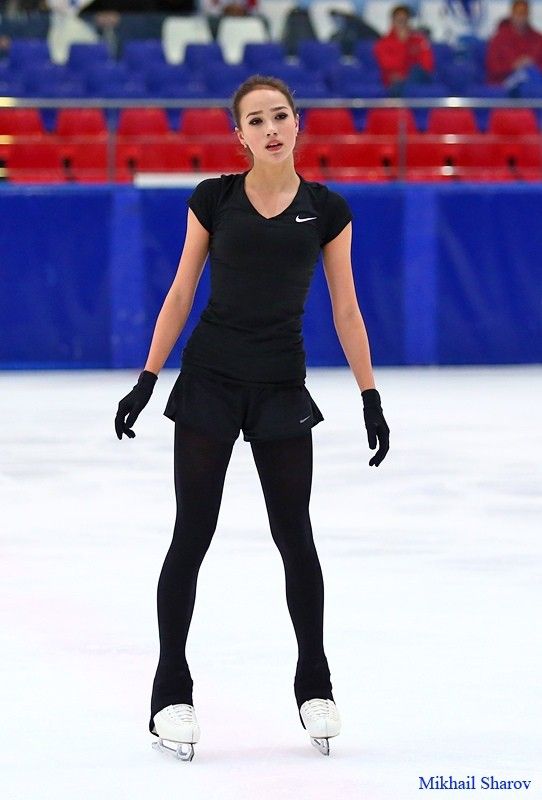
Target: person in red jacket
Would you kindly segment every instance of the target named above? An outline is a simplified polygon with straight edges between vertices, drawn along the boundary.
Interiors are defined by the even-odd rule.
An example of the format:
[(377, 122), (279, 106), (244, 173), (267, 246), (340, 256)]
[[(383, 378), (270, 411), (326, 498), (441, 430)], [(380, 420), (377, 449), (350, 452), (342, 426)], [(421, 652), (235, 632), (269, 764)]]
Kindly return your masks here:
[(398, 5), (391, 10), (391, 31), (376, 42), (374, 52), (381, 71), (383, 83), (388, 87), (399, 89), (407, 79), (419, 82), (430, 80), (434, 67), (434, 56), (429, 42), (424, 35), (413, 30), (410, 25), (411, 9), (404, 5)]
[(489, 41), (486, 59), (487, 76), (490, 83), (505, 83), (510, 86), (537, 75), (542, 69), (542, 35), (531, 27), (529, 19), (529, 4), (524, 0), (513, 0), (510, 17), (501, 21), (495, 34)]

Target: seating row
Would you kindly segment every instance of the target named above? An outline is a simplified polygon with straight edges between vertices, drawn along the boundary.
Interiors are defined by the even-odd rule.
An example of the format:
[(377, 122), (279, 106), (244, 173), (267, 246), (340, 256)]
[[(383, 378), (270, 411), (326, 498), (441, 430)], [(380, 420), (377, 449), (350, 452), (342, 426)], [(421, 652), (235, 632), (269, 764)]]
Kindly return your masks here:
[[(120, 43), (142, 37), (155, 37), (163, 40), (165, 48), (176, 48), (178, 41), (211, 41), (217, 28), (223, 27), (222, 36), (231, 41), (232, 48), (240, 40), (252, 37), (256, 40), (280, 40), (284, 38), (287, 16), (297, 6), (306, 5), (314, 38), (327, 42), (337, 27), (332, 13), (335, 9), (348, 13), (362, 13), (363, 17), (378, 33), (383, 34), (389, 29), (391, 11), (397, 0), (313, 0), (309, 3), (300, 4), (293, 0), (258, 0), (258, 15), (245, 18), (228, 18), (210, 21), (200, 14), (188, 15), (181, 17), (150, 13), (144, 14), (122, 13), (117, 33)], [(414, 12), (413, 24), (428, 31), (434, 41), (449, 41), (475, 29), (478, 36), (485, 39), (492, 35), (500, 19), (509, 14), (510, 0), (492, 0), (484, 5), (452, 4), (447, 0), (412, 0), (409, 4)], [(6, 14), (0, 20), (0, 35), (49, 37), (51, 48), (60, 50), (64, 40), (79, 37), (97, 41), (98, 33), (81, 19), (68, 19), (63, 26), (53, 24), (49, 30), (49, 15), (26, 13), (20, 21), (12, 20)], [(542, 0), (531, 0), (531, 17), (535, 28), (542, 28)]]
[[(160, 42), (154, 40), (129, 43), (121, 61), (114, 61), (104, 43), (72, 45), (66, 65), (53, 64), (48, 59), (47, 47), (42, 41), (21, 41), (12, 43), (9, 60), (0, 63), (0, 92), (10, 96), (91, 97), (229, 97), (240, 83), (251, 73), (262, 72), (284, 79), (295, 91), (298, 97), (385, 97), (388, 93), (382, 83), (371, 40), (360, 42), (355, 50), (355, 58), (344, 61), (337, 44), (308, 41), (301, 43), (297, 63), (286, 57), (284, 47), (277, 43), (248, 44), (244, 46), (242, 63), (228, 64), (218, 43), (186, 45), (183, 62), (174, 65), (167, 62)], [(435, 45), (436, 68), (433, 81), (425, 84), (406, 84), (405, 96), (507, 96), (504, 87), (485, 85), (484, 42), (471, 40), (468, 49), (459, 53), (446, 44)], [(532, 82), (524, 85), (521, 91), (526, 97), (542, 96), (542, 85)]]
[[(419, 132), (413, 112), (407, 108), (375, 108), (367, 110), (364, 130), (357, 129), (352, 111), (346, 108), (313, 108), (304, 110), (302, 131), (308, 135), (327, 137), (364, 133), (374, 135), (394, 135)], [(120, 111), (116, 133), (121, 136), (159, 136), (173, 133), (166, 110), (159, 108), (127, 108)], [(192, 109), (183, 110), (178, 132), (195, 139), (211, 135), (233, 139), (231, 118), (224, 108)], [(78, 136), (90, 137), (108, 134), (108, 126), (103, 109), (59, 109), (53, 133), (61, 137)], [(539, 134), (539, 127), (536, 113), (530, 108), (494, 108), (489, 111), (487, 133), (510, 137)], [(432, 108), (428, 115), (427, 133), (439, 135), (450, 134), (481, 134), (475, 115), (470, 108)], [(0, 109), (0, 136), (47, 136), (40, 112), (34, 108)]]
[[(396, 137), (359, 135), (352, 137), (346, 136), (339, 142), (301, 140), (296, 155), (296, 167), (307, 180), (369, 181), (398, 179), (439, 180), (458, 178), (477, 180), (542, 180), (542, 137), (538, 134), (515, 142), (491, 135), (479, 135), (475, 137), (437, 137), (430, 134), (415, 134), (407, 138), (403, 147), (399, 147)], [(205, 173), (240, 172), (249, 168), (240, 144), (194, 141), (190, 142), (174, 134), (165, 137), (147, 137), (143, 140), (118, 139), (112, 155), (106, 140), (89, 142), (46, 137), (37, 141), (0, 145), (0, 160), (3, 164), (4, 177), (15, 183), (86, 182), (131, 182), (137, 173)]]

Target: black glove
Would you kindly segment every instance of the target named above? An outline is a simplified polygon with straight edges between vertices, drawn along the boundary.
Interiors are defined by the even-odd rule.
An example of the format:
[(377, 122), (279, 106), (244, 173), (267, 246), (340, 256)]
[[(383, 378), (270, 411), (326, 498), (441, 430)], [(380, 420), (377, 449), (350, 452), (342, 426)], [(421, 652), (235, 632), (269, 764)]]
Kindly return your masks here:
[(379, 443), (379, 448), (375, 455), (369, 460), (369, 465), (378, 467), (386, 455), (389, 449), (389, 428), (384, 417), (379, 392), (375, 389), (368, 389), (361, 392), (364, 407), (363, 411), (370, 449), (375, 449), (377, 445), (377, 438)]
[(147, 370), (143, 370), (140, 374), (137, 383), (129, 394), (122, 398), (118, 405), (118, 410), (115, 419), (115, 429), (118, 439), (121, 440), (123, 433), (130, 438), (134, 438), (137, 434), (131, 429), (140, 413), (147, 404), (151, 396), (158, 377), (156, 374)]

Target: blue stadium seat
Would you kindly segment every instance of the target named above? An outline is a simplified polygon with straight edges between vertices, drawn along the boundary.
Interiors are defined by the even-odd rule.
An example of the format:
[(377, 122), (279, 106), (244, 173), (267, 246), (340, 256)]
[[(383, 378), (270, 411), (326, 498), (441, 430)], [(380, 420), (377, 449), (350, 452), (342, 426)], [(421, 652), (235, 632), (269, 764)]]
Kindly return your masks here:
[(185, 49), (185, 53), (183, 65), (194, 71), (199, 71), (211, 64), (223, 64), (224, 62), (222, 51), (218, 43), (214, 42), (212, 43), (192, 43), (187, 45)]
[(404, 85), (403, 96), (409, 98), (437, 98), (446, 97), (449, 95), (448, 88), (444, 83), (438, 82), (416, 83), (406, 81)]
[(11, 69), (18, 70), (23, 69), (28, 66), (36, 66), (39, 64), (46, 64), (50, 63), (50, 57), (47, 42), (41, 39), (12, 39), (9, 51), (9, 65)]
[(193, 72), (184, 65), (161, 65), (155, 64), (148, 68), (145, 77), (147, 88), (147, 95), (162, 98), (197, 98), (206, 96), (206, 87), (202, 77), (199, 73)]
[(85, 72), (92, 67), (112, 60), (107, 46), (103, 43), (95, 43), (89, 44), (77, 43), (73, 43), (70, 47), (67, 65), (69, 69), (75, 72)]
[(184, 81), (180, 82), (176, 80), (169, 80), (165, 82), (153, 91), (147, 89), (147, 95), (165, 99), (170, 98), (180, 99), (203, 98), (209, 95), (206, 86), (203, 82), (193, 78), (189, 81)]
[(341, 57), (341, 51), (338, 45), (333, 42), (325, 42), (306, 40), (301, 42), (298, 49), (298, 53), (301, 63), (307, 68), (311, 70), (323, 70), (332, 65), (338, 63)]
[(24, 83), (25, 87), (25, 92), (27, 96), (47, 96), (49, 91), (54, 91), (56, 87), (72, 77), (72, 75), (65, 67), (58, 65), (49, 63), (36, 66), (28, 66), (20, 72), (20, 76)]
[(19, 78), (10, 73), (0, 76), (0, 96), (11, 97), (21, 97), (25, 96), (25, 89), (24, 82)]
[(387, 96), (381, 83), (380, 74), (367, 69), (365, 64), (359, 62), (356, 64), (338, 64), (327, 69), (325, 73), (325, 79), (330, 91), (334, 95), (339, 97), (344, 90), (345, 96), (355, 97), (358, 92), (358, 87), (369, 86), (375, 86), (375, 91), (378, 89), (382, 90), (382, 94), (377, 93), (368, 95), (372, 97)]
[(462, 59), (464, 58), (451, 61), (442, 67), (439, 73), (440, 80), (445, 83), (448, 88), (448, 93), (452, 95), (463, 95), (466, 89), (470, 84), (479, 83), (483, 81), (484, 77), (475, 61), (471, 59)]
[(451, 45), (445, 42), (431, 42), (431, 48), (433, 52), (436, 65), (448, 63), (455, 58), (455, 50)]
[(362, 40), (356, 45), (355, 52), (355, 56), (364, 67), (367, 72), (373, 74), (380, 74), (380, 69), (374, 53), (374, 41), (370, 40)]
[(152, 64), (146, 71), (144, 76), (149, 92), (158, 96), (163, 87), (167, 85), (176, 85), (180, 87), (185, 83), (190, 83), (193, 79), (193, 73), (188, 68), (183, 65), (157, 64)]
[(275, 69), (273, 74), (278, 78), (280, 78), (287, 83), (290, 81), (300, 80), (312, 77), (313, 73), (308, 70), (301, 64), (276, 64)]
[(343, 85), (342, 89), (340, 88), (335, 89), (334, 96), (338, 97), (361, 98), (384, 98), (388, 96), (386, 89), (381, 83), (369, 83), (362, 81), (357, 82), (353, 79)]
[(228, 98), (232, 95), (239, 85), (249, 74), (246, 67), (241, 64), (237, 65), (209, 64), (203, 73), (203, 77), (207, 91), (207, 97)]
[(286, 82), (290, 89), (294, 92), (297, 97), (310, 98), (324, 98), (329, 96), (329, 92), (321, 75), (310, 71), (301, 65), (275, 64), (272, 75)]
[(305, 79), (303, 78), (290, 82), (289, 86), (294, 94), (294, 100), (298, 98), (317, 99), (324, 99), (329, 97), (329, 92), (323, 81), (316, 78), (309, 78)]
[(480, 98), (495, 98), (499, 99), (508, 97), (507, 91), (501, 86), (492, 85), (481, 83), (471, 83), (461, 92), (461, 96), (465, 97)]
[(542, 98), (542, 81), (528, 81), (521, 84), (519, 88), (519, 97), (524, 98), (531, 99), (535, 99)]
[(29, 97), (72, 98), (87, 97), (86, 85), (83, 80), (76, 77), (71, 76), (64, 79), (62, 78), (47, 82), (42, 83), (39, 87), (32, 90), (26, 86), (24, 96)]
[(89, 94), (99, 94), (108, 84), (117, 85), (126, 82), (133, 74), (126, 65), (113, 62), (107, 62), (95, 65), (86, 70), (84, 77)]
[(149, 40), (136, 40), (127, 42), (123, 50), (120, 62), (124, 64), (129, 68), (137, 72), (144, 70), (150, 65), (166, 63), (162, 44), (160, 40), (151, 39)]
[(286, 57), (286, 53), (283, 45), (277, 42), (269, 42), (265, 43), (247, 43), (244, 48), (243, 58), (243, 62), (250, 71), (255, 72), (267, 72), (277, 64), (283, 64)]
[(147, 97), (149, 95), (145, 81), (140, 76), (128, 78), (126, 81), (120, 79), (112, 81), (104, 81), (95, 85), (94, 91), (88, 93), (92, 96), (107, 98), (131, 99), (138, 99)]
[(485, 69), (485, 60), (488, 42), (485, 40), (470, 35), (460, 37), (457, 45), (458, 49), (461, 53), (465, 54), (478, 65), (480, 69)]

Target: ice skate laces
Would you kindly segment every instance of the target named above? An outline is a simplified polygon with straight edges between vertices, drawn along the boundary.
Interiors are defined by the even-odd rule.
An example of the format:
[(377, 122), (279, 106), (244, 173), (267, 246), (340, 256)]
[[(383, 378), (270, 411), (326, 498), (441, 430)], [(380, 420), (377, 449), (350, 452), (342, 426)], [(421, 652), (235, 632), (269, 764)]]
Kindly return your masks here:
[(189, 705), (183, 704), (176, 704), (169, 707), (168, 710), (169, 716), (173, 718), (177, 722), (194, 722), (193, 712), (193, 708)]
[(333, 703), (329, 700), (317, 698), (307, 701), (307, 707), (306, 709), (309, 715), (313, 717), (321, 717), (336, 716)]

